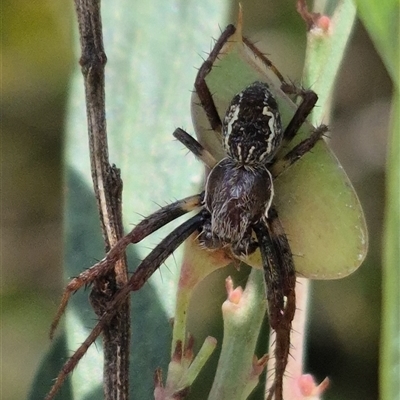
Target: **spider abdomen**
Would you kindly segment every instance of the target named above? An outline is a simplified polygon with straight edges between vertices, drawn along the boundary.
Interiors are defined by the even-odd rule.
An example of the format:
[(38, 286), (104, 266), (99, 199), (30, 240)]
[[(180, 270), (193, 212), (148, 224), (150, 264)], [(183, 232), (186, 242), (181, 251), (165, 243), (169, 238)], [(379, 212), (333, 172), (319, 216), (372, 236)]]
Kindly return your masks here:
[(266, 215), (272, 201), (273, 193), (272, 177), (266, 168), (250, 169), (239, 167), (231, 158), (225, 158), (218, 163), (209, 174), (206, 182), (204, 204), (211, 216), (209, 225), (204, 227), (201, 239), (205, 247), (214, 248), (229, 246), (235, 254), (247, 254), (252, 241), (251, 237), (252, 233), (251, 225)]
[(242, 165), (249, 165), (266, 164), (271, 160), (282, 141), (283, 132), (281, 120), (276, 100), (269, 89), (268, 85), (262, 82), (254, 82), (236, 95), (231, 102), (224, 117), (222, 129), (223, 133), (224, 147), (227, 155)]

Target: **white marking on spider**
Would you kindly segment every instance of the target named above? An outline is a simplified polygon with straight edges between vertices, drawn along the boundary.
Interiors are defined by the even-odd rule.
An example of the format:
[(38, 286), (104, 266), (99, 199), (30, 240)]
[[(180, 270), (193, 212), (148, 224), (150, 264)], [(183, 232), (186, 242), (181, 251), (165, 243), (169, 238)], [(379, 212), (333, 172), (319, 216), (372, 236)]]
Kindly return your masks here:
[[(268, 125), (271, 133), (271, 135), (269, 135), (269, 139), (273, 139), (276, 135), (275, 128), (275, 118), (274, 114), (270, 111), (269, 111), (268, 107), (264, 107), (263, 112), (263, 114), (270, 117), (268, 121)], [(269, 142), (270, 142), (270, 140), (266, 141)]]
[(262, 114), (265, 115), (269, 115), (269, 108), (267, 105), (263, 107)]
[(225, 119), (226, 127), (225, 142), (224, 140), (225, 148), (228, 149), (229, 147), (229, 138), (232, 132), (233, 125), (239, 118), (240, 108), (240, 104), (244, 93), (240, 93), (239, 96), (239, 100), (237, 104), (231, 106), (228, 114), (226, 118)]
[(259, 157), (259, 160), (260, 162), (264, 160), (263, 159), (267, 156), (267, 152), (263, 152)]
[(251, 146), (251, 148), (249, 150), (248, 154), (246, 158), (245, 163), (248, 163), (252, 157), (252, 155), (254, 151), (256, 148), (255, 146)]
[(267, 147), (265, 152), (262, 153), (259, 157), (259, 161), (262, 161), (264, 158), (272, 153), (274, 149), (273, 144), (273, 142), (276, 136), (276, 123), (275, 116), (270, 110), (268, 106), (265, 106), (262, 111), (263, 115), (265, 115), (269, 117), (268, 124), (270, 131), (270, 133), (267, 138), (266, 143)]
[(270, 172), (266, 169), (267, 174), (268, 173), (270, 180), (271, 185), (270, 188), (270, 195), (268, 203), (266, 205), (265, 210), (265, 214), (264, 214), (267, 219), (268, 217), (268, 212), (271, 206), (274, 195), (274, 188), (272, 176)]
[(237, 147), (238, 159), (241, 163), (242, 160), (242, 149), (241, 145), (238, 145)]

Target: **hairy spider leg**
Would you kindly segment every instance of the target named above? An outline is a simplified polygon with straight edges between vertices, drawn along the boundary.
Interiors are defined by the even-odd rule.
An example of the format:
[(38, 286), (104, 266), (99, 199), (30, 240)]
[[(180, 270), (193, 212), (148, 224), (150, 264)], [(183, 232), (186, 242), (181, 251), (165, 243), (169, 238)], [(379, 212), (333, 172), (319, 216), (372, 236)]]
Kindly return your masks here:
[(207, 58), (203, 63), (198, 71), (194, 85), (197, 95), (210, 123), (211, 129), (217, 132), (221, 135), (221, 130), (222, 124), (217, 109), (213, 100), (212, 95), (205, 80), (206, 77), (212, 69), (214, 64), (220, 53), (222, 48), (227, 41), (229, 37), (235, 33), (236, 29), (233, 25), (228, 25), (222, 33), (218, 40), (216, 42), (212, 50)]
[(113, 246), (103, 259), (71, 280), (65, 288), (59, 307), (50, 329), (50, 338), (52, 338), (72, 294), (80, 288), (91, 283), (102, 276), (107, 274), (111, 271), (115, 264), (123, 255), (128, 245), (132, 243), (138, 243), (149, 235), (165, 225), (183, 215), (201, 206), (202, 201), (204, 194), (202, 193), (179, 200), (160, 209), (144, 219), (132, 229), (132, 231), (118, 241), (114, 247)]
[(275, 393), (275, 400), (280, 400), (279, 395), (282, 397), (283, 387), (282, 383), (288, 360), (290, 349), (290, 336), (292, 327), (292, 323), (296, 309), (296, 298), (295, 289), (296, 281), (295, 268), (292, 254), (288, 240), (275, 208), (271, 207), (268, 214), (268, 227), (271, 234), (272, 243), (277, 255), (279, 264), (281, 269), (281, 274), (283, 282), (282, 288), (285, 298), (284, 309), (279, 322), (279, 328), (275, 330), (275, 358), (276, 362), (275, 369), (275, 379), (269, 390), (267, 400), (272, 399)]
[(281, 157), (273, 161), (273, 162), (269, 169), (274, 179), (278, 177), (281, 174), (289, 167), (297, 161), (306, 154), (311, 151), (318, 141), (322, 139), (323, 135), (328, 131), (328, 127), (325, 125), (321, 125), (310, 132), (310, 136), (303, 140), (299, 143), (291, 150)]
[(290, 338), (292, 322), (296, 310), (295, 288), (296, 278), (294, 265), (292, 255), (288, 241), (275, 209), (272, 207), (269, 211), (269, 216), (266, 221), (262, 220), (253, 226), (257, 237), (262, 257), (265, 279), (267, 290), (268, 310), (270, 323), (275, 335), (275, 374), (274, 379), (269, 391), (267, 399), (283, 400), (283, 379), (288, 359), (290, 348)]
[(189, 134), (181, 128), (177, 128), (173, 133), (174, 137), (180, 141), (190, 151), (201, 161), (208, 167), (211, 169), (214, 168), (217, 163), (216, 159), (195, 139)]
[(139, 242), (149, 235), (172, 221), (185, 214), (196, 209), (196, 208), (201, 207), (204, 196), (204, 191), (202, 193), (187, 197), (165, 206), (155, 212), (138, 223), (132, 231), (126, 236), (130, 238), (130, 243), (137, 243)]
[[(127, 295), (131, 291), (135, 291), (141, 288), (150, 277), (175, 250), (195, 231), (201, 227), (204, 222), (204, 213), (200, 212), (179, 226), (163, 239), (149, 254), (140, 264), (131, 277), (126, 287), (122, 288), (120, 292), (124, 291)], [(123, 296), (123, 293), (115, 295), (115, 301), (118, 302), (118, 298)]]
[(203, 213), (200, 212), (179, 226), (163, 239), (148, 255), (141, 263), (130, 278), (128, 284), (123, 287), (117, 292), (105, 311), (89, 335), (72, 356), (63, 366), (52, 387), (45, 400), (51, 400), (62, 385), (68, 374), (72, 371), (89, 348), (101, 333), (106, 325), (110, 323), (115, 314), (130, 292), (140, 289), (149, 278), (164, 262), (190, 235), (201, 227), (204, 221)]
[(244, 44), (251, 49), (251, 50), (261, 61), (265, 66), (267, 68), (271, 70), (281, 82), (282, 84), (286, 84), (286, 82), (283, 76), (277, 68), (272, 62), (272, 61), (267, 58), (265, 54), (260, 51), (250, 40), (244, 37), (242, 39)]
[(297, 107), (296, 111), (291, 120), (285, 129), (284, 134), (284, 140), (282, 144), (284, 146), (291, 142), (292, 140), (298, 132), (301, 126), (305, 121), (310, 114), (314, 107), (318, 99), (317, 94), (311, 90), (307, 90), (299, 88), (292, 84), (282, 83), (281, 89), (285, 93), (291, 95), (300, 96), (302, 99), (301, 103)]

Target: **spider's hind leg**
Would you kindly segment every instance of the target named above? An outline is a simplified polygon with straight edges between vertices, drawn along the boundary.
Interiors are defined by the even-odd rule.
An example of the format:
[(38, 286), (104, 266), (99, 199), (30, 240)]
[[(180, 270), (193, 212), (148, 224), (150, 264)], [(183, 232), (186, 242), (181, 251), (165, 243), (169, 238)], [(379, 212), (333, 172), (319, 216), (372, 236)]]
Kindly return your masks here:
[(262, 256), (265, 280), (267, 289), (268, 311), (271, 328), (274, 330), (275, 338), (274, 354), (275, 358), (275, 374), (273, 382), (270, 387), (267, 399), (283, 400), (283, 380), (290, 350), (290, 336), (292, 324), (296, 307), (295, 291), (296, 275), (292, 255), (288, 241), (275, 209), (272, 206), (269, 211), (267, 221), (261, 221), (255, 224), (253, 228), (256, 234)]

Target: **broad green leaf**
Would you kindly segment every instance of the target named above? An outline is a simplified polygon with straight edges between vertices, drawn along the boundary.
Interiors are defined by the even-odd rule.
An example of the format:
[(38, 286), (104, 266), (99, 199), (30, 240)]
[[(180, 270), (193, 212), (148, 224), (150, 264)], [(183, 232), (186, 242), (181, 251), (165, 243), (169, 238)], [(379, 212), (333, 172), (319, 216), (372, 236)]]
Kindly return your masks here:
[[(314, 279), (335, 279), (349, 275), (359, 266), (365, 257), (367, 248), (367, 231), (362, 209), (351, 183), (337, 160), (324, 141), (320, 141), (315, 148), (276, 179), (274, 201), (289, 240), (294, 257), (297, 274)], [(240, 30), (229, 39), (207, 80), (219, 113), (222, 118), (232, 97), (249, 84), (257, 80), (265, 81), (271, 86), (279, 105), (284, 126), (289, 122), (296, 108), (295, 104), (281, 91), (279, 81), (270, 70), (265, 68), (257, 58), (252, 55), (250, 49), (241, 41)], [(214, 133), (209, 131), (209, 125), (202, 110), (197, 105), (197, 96), (194, 95), (193, 105), (194, 111), (194, 125), (200, 141), (218, 159), (223, 158), (223, 151), (219, 140)], [(294, 141), (293, 146), (306, 137), (314, 127), (306, 122)], [(261, 268), (261, 262), (258, 252), (245, 260), (250, 266)]]

